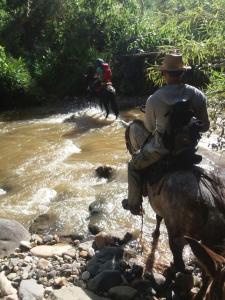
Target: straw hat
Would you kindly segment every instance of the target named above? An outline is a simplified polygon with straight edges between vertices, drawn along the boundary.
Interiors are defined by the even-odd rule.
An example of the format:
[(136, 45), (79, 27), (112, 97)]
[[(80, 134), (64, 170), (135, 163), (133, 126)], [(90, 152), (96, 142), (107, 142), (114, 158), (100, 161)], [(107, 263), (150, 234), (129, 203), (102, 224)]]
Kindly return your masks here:
[(183, 55), (174, 53), (175, 54), (167, 54), (164, 59), (163, 64), (158, 68), (163, 71), (163, 70), (168, 71), (175, 71), (191, 69), (191, 67), (189, 66), (185, 66), (182, 59), (182, 56)]

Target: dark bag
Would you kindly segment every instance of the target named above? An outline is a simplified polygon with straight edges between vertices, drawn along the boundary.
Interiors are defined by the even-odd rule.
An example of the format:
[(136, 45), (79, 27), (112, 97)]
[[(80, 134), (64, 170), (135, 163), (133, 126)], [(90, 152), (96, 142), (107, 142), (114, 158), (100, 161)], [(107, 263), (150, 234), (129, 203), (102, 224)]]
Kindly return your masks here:
[(170, 110), (165, 116), (170, 118), (170, 130), (165, 132), (163, 138), (164, 146), (168, 149), (170, 153), (175, 154), (180, 152), (188, 148), (195, 148), (197, 145), (201, 137), (200, 133), (201, 123), (198, 119), (194, 118), (194, 113), (188, 100), (183, 100), (176, 103), (172, 106)]

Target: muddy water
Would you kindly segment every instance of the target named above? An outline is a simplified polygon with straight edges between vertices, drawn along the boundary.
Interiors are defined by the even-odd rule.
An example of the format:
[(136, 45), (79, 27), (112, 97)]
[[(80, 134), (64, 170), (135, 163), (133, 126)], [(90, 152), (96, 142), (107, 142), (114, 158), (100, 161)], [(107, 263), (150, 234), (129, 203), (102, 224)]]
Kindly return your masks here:
[[(98, 200), (104, 203), (104, 214), (97, 216), (95, 221), (103, 228), (119, 231), (141, 229), (141, 218), (132, 216), (121, 208), (121, 200), (127, 196), (127, 185), (126, 164), (129, 158), (124, 141), (124, 128), (120, 119), (128, 121), (142, 116), (138, 110), (132, 110), (122, 113), (121, 118), (115, 121), (112, 115), (106, 121), (104, 116), (98, 108), (85, 109), (78, 111), (72, 108), (62, 109), (54, 109), (44, 108), (38, 110), (18, 112), (8, 112), (0, 116), (0, 217), (5, 217), (15, 219), (23, 223), (27, 228), (38, 215), (45, 213), (53, 213), (57, 215), (59, 229), (66, 233), (77, 232), (86, 234), (88, 231), (87, 227), (90, 220), (88, 207), (93, 201)], [(214, 169), (219, 166), (224, 175), (223, 157), (220, 153), (209, 150), (207, 139), (203, 139), (200, 150), (204, 156), (202, 165), (209, 169)], [(155, 216), (145, 199), (144, 208), (146, 212), (144, 220), (144, 237), (149, 241), (155, 222)], [(95, 175), (95, 169), (101, 165), (110, 165), (114, 170), (113, 178), (108, 182), (104, 179), (98, 179)], [(165, 228), (162, 229), (160, 253), (158, 255), (163, 255), (166, 261), (170, 259)]]

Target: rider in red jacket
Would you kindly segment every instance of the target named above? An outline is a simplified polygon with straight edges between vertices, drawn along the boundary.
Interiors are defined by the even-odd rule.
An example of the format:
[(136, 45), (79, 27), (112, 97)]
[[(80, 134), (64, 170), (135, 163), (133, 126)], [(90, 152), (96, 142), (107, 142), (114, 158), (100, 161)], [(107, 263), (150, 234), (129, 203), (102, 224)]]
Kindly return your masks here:
[(108, 64), (107, 63), (103, 63), (101, 66), (103, 70), (102, 83), (105, 84), (112, 84), (112, 72)]
[(107, 62), (106, 64), (102, 59), (97, 59), (96, 62), (96, 72), (94, 77), (97, 79), (94, 82), (93, 87), (95, 91), (95, 92), (99, 93), (102, 87), (107, 85), (111, 85), (112, 83), (112, 72)]

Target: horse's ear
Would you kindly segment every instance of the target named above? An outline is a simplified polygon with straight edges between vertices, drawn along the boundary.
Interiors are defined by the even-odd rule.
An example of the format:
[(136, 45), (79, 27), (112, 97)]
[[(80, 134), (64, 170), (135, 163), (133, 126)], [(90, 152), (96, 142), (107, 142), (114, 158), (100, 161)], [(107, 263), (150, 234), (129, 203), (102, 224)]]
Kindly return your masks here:
[(194, 254), (202, 266), (208, 274), (212, 277), (214, 276), (217, 270), (217, 263), (224, 263), (224, 261), (225, 261), (223, 257), (217, 254), (196, 240), (192, 238), (185, 236), (185, 238), (189, 244)]

